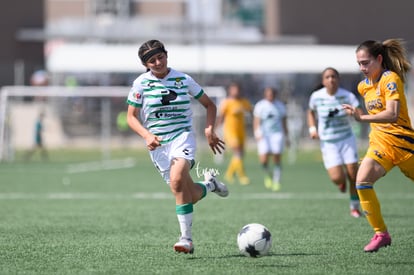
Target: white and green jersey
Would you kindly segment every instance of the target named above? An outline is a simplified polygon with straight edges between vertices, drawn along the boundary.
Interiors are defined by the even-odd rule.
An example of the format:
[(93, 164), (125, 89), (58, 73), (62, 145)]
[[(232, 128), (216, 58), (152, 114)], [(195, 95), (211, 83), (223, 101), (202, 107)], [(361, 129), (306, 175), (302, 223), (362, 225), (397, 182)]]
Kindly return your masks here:
[(254, 116), (260, 118), (260, 129), (263, 136), (269, 136), (275, 133), (284, 133), (283, 125), (282, 122), (284, 117), (286, 117), (286, 109), (285, 104), (278, 100), (271, 101), (263, 99), (256, 103), (253, 112)]
[(360, 105), (358, 100), (355, 95), (351, 92), (340, 87), (334, 95), (329, 95), (325, 87), (312, 93), (309, 102), (309, 108), (313, 111), (317, 111), (318, 127), (318, 132), (320, 140), (333, 142), (345, 139), (353, 134), (350, 121), (345, 111), (342, 107), (342, 104), (348, 104), (354, 107), (359, 107)]
[(127, 104), (140, 108), (140, 113), (143, 125), (147, 129), (153, 134), (162, 138), (162, 143), (170, 142), (184, 132), (192, 131), (192, 121), (191, 98), (193, 97), (197, 99), (201, 97), (204, 92), (199, 84), (194, 81), (189, 75), (170, 69), (169, 74), (162, 79), (158, 79), (150, 71), (142, 74), (134, 81), (127, 100)]

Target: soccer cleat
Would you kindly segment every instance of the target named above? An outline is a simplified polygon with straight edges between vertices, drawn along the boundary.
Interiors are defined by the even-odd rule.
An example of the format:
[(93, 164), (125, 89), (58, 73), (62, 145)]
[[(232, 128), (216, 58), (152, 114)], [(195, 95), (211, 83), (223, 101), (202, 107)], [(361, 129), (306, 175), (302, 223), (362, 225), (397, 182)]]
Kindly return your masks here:
[(267, 189), (272, 189), (273, 185), (272, 179), (268, 176), (267, 175), (264, 179), (264, 184)]
[(362, 213), (357, 209), (351, 209), (350, 214), (351, 216), (357, 218), (362, 217)]
[(278, 182), (273, 182), (272, 190), (275, 191), (279, 191), (281, 188), (281, 184)]
[(240, 184), (242, 185), (246, 185), (250, 184), (250, 179), (246, 176), (243, 176), (239, 177)]
[(193, 254), (194, 250), (194, 247), (191, 239), (183, 238), (181, 237), (177, 243), (173, 246), (174, 251), (187, 254), (188, 253)]
[(364, 251), (367, 252), (376, 252), (382, 247), (386, 247), (390, 245), (391, 245), (391, 237), (388, 232), (383, 232), (385, 233), (376, 233), (371, 240), (369, 244), (364, 247)]
[(213, 172), (206, 172), (204, 175), (206, 183), (207, 182), (209, 182), (213, 184), (214, 185), (214, 189), (213, 192), (222, 197), (227, 197), (229, 193), (227, 186), (221, 182), (217, 180)]

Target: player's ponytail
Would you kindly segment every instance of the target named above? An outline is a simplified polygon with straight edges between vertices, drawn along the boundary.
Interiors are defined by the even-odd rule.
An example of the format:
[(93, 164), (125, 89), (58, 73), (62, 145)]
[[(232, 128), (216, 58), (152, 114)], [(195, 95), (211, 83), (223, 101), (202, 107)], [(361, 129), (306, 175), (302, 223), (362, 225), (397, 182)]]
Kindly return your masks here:
[(407, 57), (407, 52), (404, 46), (404, 41), (400, 39), (388, 39), (382, 43), (386, 54), (386, 58), (384, 58), (385, 67), (390, 70), (393, 71), (399, 75), (401, 79), (405, 82), (407, 72), (411, 69), (411, 65)]

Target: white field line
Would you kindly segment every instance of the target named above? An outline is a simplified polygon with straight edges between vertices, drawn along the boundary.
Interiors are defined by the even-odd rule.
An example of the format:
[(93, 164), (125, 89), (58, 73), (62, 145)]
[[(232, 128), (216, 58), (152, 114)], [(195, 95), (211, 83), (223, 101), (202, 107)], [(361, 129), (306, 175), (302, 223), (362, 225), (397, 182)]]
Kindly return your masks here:
[[(145, 200), (147, 199), (152, 200), (158, 200), (173, 199), (172, 194), (167, 192), (159, 192), (151, 193), (143, 192), (128, 194), (100, 193), (64, 193), (66, 192), (58, 193), (26, 193), (20, 192), (18, 193), (0, 193), (0, 200), (122, 200), (126, 199)], [(224, 200), (303, 200), (327, 200), (348, 199), (349, 197), (345, 194), (321, 193), (253, 193), (249, 194), (232, 194)], [(395, 193), (391, 194), (379, 194), (380, 199), (405, 200), (414, 200), (414, 193), (410, 194), (404, 193)], [(221, 199), (215, 196), (210, 196), (210, 198), (217, 199)]]
[(127, 158), (123, 159), (113, 160), (108, 160), (89, 162), (79, 163), (67, 165), (66, 170), (67, 174), (81, 173), (97, 171), (108, 170), (121, 169), (134, 167), (136, 163), (135, 159), (131, 158)]

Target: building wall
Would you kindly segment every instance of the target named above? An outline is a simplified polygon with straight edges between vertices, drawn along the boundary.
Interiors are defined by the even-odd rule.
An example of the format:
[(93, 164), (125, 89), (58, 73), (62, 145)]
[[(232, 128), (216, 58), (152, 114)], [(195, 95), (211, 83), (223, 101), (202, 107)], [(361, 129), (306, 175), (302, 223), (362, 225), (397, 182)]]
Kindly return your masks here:
[(157, 2), (152, 3), (149, 1), (137, 4), (138, 12), (140, 15), (149, 16), (163, 16), (174, 17), (172, 16), (184, 17), (185, 15), (185, 3), (182, 3), (178, 2), (178, 3), (166, 1), (164, 2), (155, 1)]
[(42, 0), (2, 0), (2, 6), (7, 8), (0, 8), (0, 33), (2, 34), (0, 40), (0, 86), (9, 85), (14, 84), (16, 78), (19, 78), (14, 74), (15, 63), (18, 62), (23, 65), (24, 72), (23, 81), (27, 84), (31, 74), (35, 70), (44, 67), (43, 46), (43, 41), (27, 41), (19, 40), (17, 32), (23, 28), (43, 28), (44, 8)]
[(389, 1), (383, 0), (350, 0), (342, 1), (320, 0), (305, 1), (301, 0), (281, 0), (280, 26), (282, 34), (289, 35), (297, 35), (310, 34), (316, 36), (320, 44), (336, 44), (357, 45), (363, 41), (368, 39), (379, 40), (384, 40), (390, 38), (402, 38), (406, 40), (410, 51), (414, 51), (414, 34), (413, 21), (414, 1), (400, 0)]
[(79, 18), (86, 17), (89, 7), (88, 0), (45, 0), (46, 4), (45, 6), (46, 12), (45, 17), (46, 15), (46, 22), (52, 22), (61, 19), (65, 17), (74, 17)]

